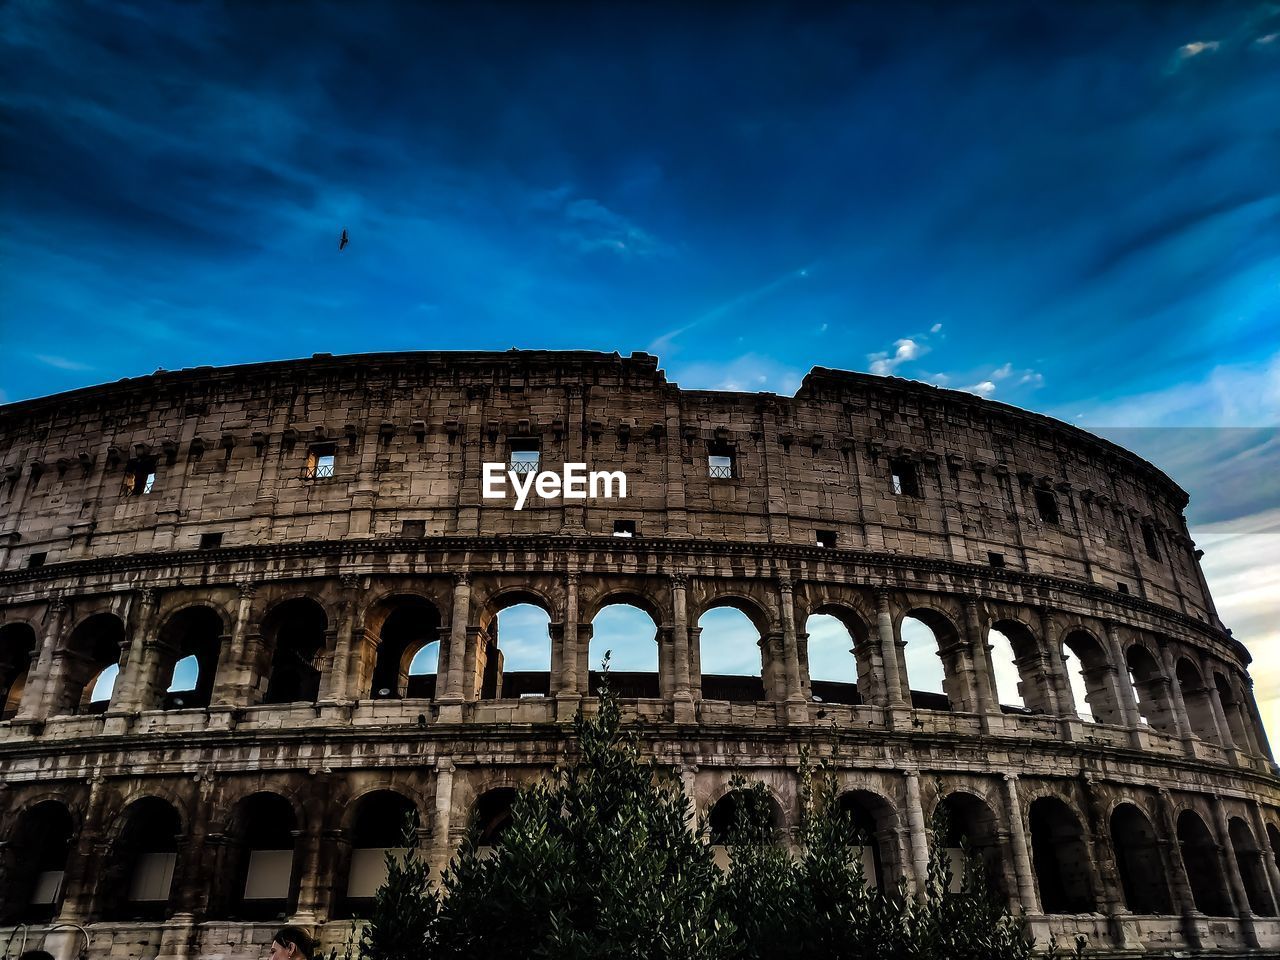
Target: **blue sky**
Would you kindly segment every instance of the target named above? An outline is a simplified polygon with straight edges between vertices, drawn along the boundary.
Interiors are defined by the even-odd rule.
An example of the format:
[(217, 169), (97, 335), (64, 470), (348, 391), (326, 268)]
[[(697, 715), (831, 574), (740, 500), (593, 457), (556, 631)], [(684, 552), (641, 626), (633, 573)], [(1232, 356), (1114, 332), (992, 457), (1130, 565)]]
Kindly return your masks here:
[(1280, 594), (1280, 438), (1280, 5), (1275, 3), (865, 4), (791, 11), (779, 5), (643, 4), (58, 4), (13, 0), (0, 9), (0, 288), (0, 402), (184, 366), (375, 350), (525, 347), (652, 351), (682, 386), (791, 392), (813, 364), (911, 377), (1001, 399), (1103, 432), (1166, 467), (1193, 495), (1191, 519), (1228, 624), (1256, 651), (1260, 695), (1280, 689), (1280, 636), (1273, 597)]

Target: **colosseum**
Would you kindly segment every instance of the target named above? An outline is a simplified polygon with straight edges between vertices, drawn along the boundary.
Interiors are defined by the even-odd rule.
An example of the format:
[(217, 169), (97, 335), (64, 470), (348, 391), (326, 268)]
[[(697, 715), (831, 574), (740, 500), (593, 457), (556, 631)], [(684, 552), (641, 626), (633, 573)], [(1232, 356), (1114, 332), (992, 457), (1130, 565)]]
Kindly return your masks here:
[[(800, 751), (829, 759), (869, 840), (862, 854), (873, 883), (916, 885), (928, 858), (927, 818), (939, 803), (949, 810), (953, 845), (967, 836), (1002, 893), (1038, 936), (1086, 934), (1095, 956), (1259, 956), (1280, 950), (1280, 784), (1250, 686), (1248, 651), (1219, 621), (1183, 517), (1188, 495), (1136, 455), (1052, 418), (924, 384), (815, 367), (794, 396), (681, 390), (647, 353), (513, 352), (373, 354), (168, 372), (0, 407), (0, 934), (7, 958), (259, 958), (282, 917), (316, 928), (327, 953), (366, 914), (401, 813), (417, 810), (419, 845), (439, 870), (472, 822), (496, 837), (515, 787), (543, 774), (564, 754), (573, 715), (598, 692), (601, 611), (622, 603), (651, 619), (653, 670), (617, 671), (613, 681), (652, 756), (674, 769), (712, 828), (736, 770), (766, 782), (782, 833), (796, 824)], [(584, 500), (533, 496), (522, 510), (482, 494), (483, 463), (557, 472), (567, 462), (626, 473), (627, 496)], [(528, 603), (546, 619), (542, 669), (504, 669), (501, 612)], [(703, 670), (718, 607), (747, 618), (751, 672)], [(839, 624), (846, 677), (811, 677), (816, 616)], [(941, 690), (912, 683), (922, 661), (940, 668)], [(996, 689), (1004, 657), (1019, 703)]]

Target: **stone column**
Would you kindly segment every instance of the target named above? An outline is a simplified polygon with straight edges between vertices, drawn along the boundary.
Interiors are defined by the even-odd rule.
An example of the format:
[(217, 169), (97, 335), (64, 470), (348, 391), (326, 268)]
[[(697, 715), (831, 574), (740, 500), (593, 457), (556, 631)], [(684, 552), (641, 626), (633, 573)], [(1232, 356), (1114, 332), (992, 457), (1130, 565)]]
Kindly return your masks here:
[(1040, 607), (1039, 612), (1041, 631), (1041, 646), (1044, 652), (1047, 678), (1052, 690), (1054, 703), (1059, 717), (1071, 720), (1079, 720), (1070, 684), (1069, 671), (1066, 665), (1052, 610), (1047, 607)]
[(987, 632), (984, 628), (978, 613), (976, 598), (968, 597), (964, 602), (966, 631), (968, 635), (975, 681), (974, 689), (977, 711), (982, 717), (982, 727), (985, 733), (992, 727), (992, 719), (1001, 716), (991, 663)]
[(1233, 732), (1227, 717), (1215, 679), (1213, 668), (1207, 659), (1202, 658), (1200, 666), (1212, 710), (1213, 717), (1220, 737), (1220, 743), (1228, 753), (1229, 758), (1235, 762), (1239, 762), (1236, 756), (1237, 746)]
[(929, 851), (927, 830), (921, 800), (918, 771), (914, 769), (903, 770), (905, 780), (906, 810), (910, 841), (912, 868), (914, 879), (913, 885), (917, 898), (922, 899), (927, 895), (927, 884), (929, 861)]
[(782, 661), (785, 692), (787, 704), (786, 710), (788, 723), (804, 723), (808, 718), (808, 712), (803, 693), (800, 672), (799, 646), (794, 616), (794, 598), (792, 581), (787, 577), (779, 578), (780, 608), (782, 627)]
[(672, 621), (673, 625), (672, 636), (674, 673), (673, 720), (678, 723), (694, 723), (696, 718), (690, 668), (690, 639), (687, 618), (686, 578), (684, 574), (673, 574), (670, 578), (673, 602)]
[(212, 701), (213, 705), (226, 707), (243, 706), (247, 702), (250, 683), (247, 676), (248, 666), (246, 662), (246, 638), (255, 587), (251, 582), (238, 583), (239, 595), (236, 615), (228, 645), (220, 662)]
[(469, 574), (464, 572), (455, 575), (455, 586), (450, 626), (449, 661), (444, 693), (438, 700), (441, 704), (440, 719), (447, 722), (461, 722), (462, 716), (463, 688), (471, 604)]
[(904, 694), (904, 687), (897, 656), (896, 639), (889, 603), (889, 595), (887, 590), (876, 590), (877, 610), (877, 625), (880, 641), (885, 674), (885, 683), (888, 693), (888, 707), (893, 708), (909, 707), (910, 703)]
[(329, 808), (328, 801), (331, 789), (331, 783), (326, 775), (320, 774), (314, 777), (315, 782), (311, 799), (313, 813), (305, 829), (295, 832), (295, 850), (300, 859), (299, 887), (295, 914), (290, 918), (289, 923), (310, 926), (322, 921), (325, 905), (322, 894), (325, 886), (321, 868), (323, 842), (325, 837), (324, 819)]
[(453, 853), (450, 834), (452, 815), (453, 789), (455, 766), (449, 759), (437, 759), (435, 767), (436, 773), (435, 796), (431, 829), (432, 842), (430, 853), (430, 864), (432, 875), (438, 881), (446, 869)]
[(1216, 839), (1223, 873), (1227, 880), (1227, 886), (1233, 909), (1240, 920), (1248, 945), (1255, 948), (1259, 946), (1257, 934), (1254, 928), (1254, 918), (1230, 835), (1222, 797), (1215, 794), (1212, 799), (1213, 818), (1217, 835)]
[(1174, 909), (1184, 916), (1190, 916), (1198, 913), (1178, 841), (1176, 821), (1173, 815), (1173, 802), (1169, 790), (1162, 788), (1158, 792), (1159, 801), (1158, 808), (1164, 835), (1159, 841), (1167, 850), (1166, 862), (1168, 869), (1170, 890), (1173, 901)]
[(553, 691), (557, 699), (556, 713), (560, 719), (571, 719), (576, 713), (578, 703), (582, 695), (578, 674), (579, 647), (578, 628), (578, 592), (579, 578), (577, 573), (568, 573), (565, 578), (566, 606), (565, 618), (559, 644), (553, 644), (553, 678), (558, 678), (558, 684)]
[(361, 691), (348, 689), (352, 663), (353, 637), (357, 612), (357, 600), (359, 588), (359, 576), (352, 573), (340, 574), (341, 596), (338, 604), (339, 616), (332, 656), (327, 673), (321, 677), (321, 689), (317, 700), (323, 702), (339, 702), (359, 698)]
[(107, 716), (136, 712), (151, 705), (142, 702), (154, 682), (154, 675), (160, 654), (166, 648), (150, 636), (151, 620), (157, 604), (156, 590), (148, 588), (137, 593), (134, 605), (130, 610), (126, 654), (113, 689)]
[(1272, 770), (1275, 770), (1274, 757), (1264, 725), (1261, 720), (1254, 692), (1254, 678), (1246, 673), (1244, 678), (1244, 692), (1246, 712), (1248, 716), (1249, 725), (1254, 735), (1259, 753), (1272, 763)]
[(678, 768), (681, 784), (681, 788), (688, 801), (686, 825), (691, 833), (696, 832), (698, 824), (698, 814), (696, 802), (696, 774), (698, 769), (696, 764), (684, 764)]
[(94, 773), (89, 782), (89, 797), (85, 806), (85, 813), (78, 835), (73, 838), (65, 866), (63, 902), (57, 920), (61, 922), (77, 922), (86, 919), (92, 911), (97, 893), (97, 883), (108, 846), (102, 839), (102, 816), (106, 798), (105, 782), (101, 775)]
[(209, 876), (206, 855), (211, 807), (212, 781), (205, 775), (200, 775), (200, 780), (194, 793), (195, 800), (192, 818), (188, 834), (182, 841), (173, 883), (175, 888), (173, 900), (177, 913), (199, 918), (207, 912), (213, 885)]
[(1176, 734), (1183, 742), (1185, 752), (1190, 756), (1194, 756), (1194, 737), (1180, 684), (1177, 678), (1175, 665), (1165, 637), (1159, 637), (1157, 642), (1161, 666), (1169, 685), (1170, 700), (1175, 724)]
[(1003, 778), (1004, 797), (1006, 802), (1006, 812), (1009, 819), (1013, 863), (1021, 905), (1028, 914), (1037, 914), (1041, 912), (1030, 857), (1027, 837), (1023, 822), (1021, 805), (1018, 795), (1017, 774), (1006, 774)]
[(1118, 698), (1118, 702), (1125, 727), (1129, 730), (1131, 743), (1134, 747), (1141, 748), (1142, 744), (1140, 725), (1140, 714), (1133, 685), (1119, 636), (1118, 623), (1109, 619), (1106, 623), (1106, 632), (1109, 655), (1116, 669), (1115, 675)]
[(19, 722), (47, 716), (51, 700), (51, 677), (55, 653), (63, 648), (67, 605), (61, 598), (55, 598), (49, 602), (46, 623), (39, 646), (33, 653), (33, 660), (18, 712), (14, 719)]
[(1274, 853), (1271, 849), (1266, 831), (1266, 825), (1262, 815), (1260, 803), (1256, 800), (1248, 803), (1248, 807), (1251, 824), (1260, 852), (1271, 893), (1272, 902), (1280, 913), (1280, 869), (1277, 865)]

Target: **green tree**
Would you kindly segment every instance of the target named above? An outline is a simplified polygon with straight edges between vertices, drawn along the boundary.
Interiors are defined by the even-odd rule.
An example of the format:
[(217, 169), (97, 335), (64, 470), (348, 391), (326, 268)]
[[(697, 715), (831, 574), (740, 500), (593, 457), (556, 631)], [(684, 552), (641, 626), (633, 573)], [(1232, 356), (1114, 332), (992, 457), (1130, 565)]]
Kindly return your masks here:
[(433, 886), (430, 866), (419, 854), (416, 816), (406, 818), (402, 834), (402, 846), (407, 852), (402, 856), (386, 853), (387, 877), (376, 893), (370, 921), (361, 937), (360, 954), (364, 960), (420, 960), (429, 955), (440, 900)]

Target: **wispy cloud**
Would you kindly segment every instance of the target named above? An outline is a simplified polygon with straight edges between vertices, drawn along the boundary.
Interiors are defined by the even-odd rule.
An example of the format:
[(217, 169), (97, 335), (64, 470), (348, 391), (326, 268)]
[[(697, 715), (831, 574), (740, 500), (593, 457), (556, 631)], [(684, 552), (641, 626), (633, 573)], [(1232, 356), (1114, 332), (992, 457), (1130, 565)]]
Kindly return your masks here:
[(60, 370), (71, 371), (85, 371), (93, 369), (91, 365), (64, 357), (56, 355), (44, 354), (34, 354), (35, 359), (46, 365)]
[(689, 322), (665, 333), (650, 342), (648, 350), (660, 356), (669, 355), (675, 352), (677, 338), (695, 329), (719, 322), (761, 301), (797, 281), (806, 279), (813, 268), (813, 264), (789, 271), (769, 282), (738, 295), (713, 307)]
[(963, 391), (968, 392), (984, 397), (989, 397), (995, 393), (996, 389), (996, 384), (990, 380), (985, 380), (962, 388)]
[(872, 353), (867, 356), (871, 373), (882, 376), (892, 376), (901, 365), (915, 360), (928, 351), (928, 347), (914, 339), (908, 338), (903, 338), (895, 341), (893, 353), (885, 352)]
[(618, 255), (623, 258), (643, 258), (670, 255), (673, 249), (627, 217), (592, 198), (578, 198), (565, 203), (560, 211), (564, 223), (559, 235), (563, 242), (583, 253), (602, 251)]
[(758, 392), (765, 391), (788, 395), (793, 394), (798, 388), (806, 371), (779, 362), (770, 357), (754, 353), (746, 353), (723, 362), (707, 361), (673, 365), (668, 368), (668, 376), (685, 389), (697, 389)]
[(1188, 59), (1208, 53), (1212, 53), (1218, 51), (1220, 47), (1220, 41), (1196, 41), (1184, 45), (1177, 50), (1176, 56), (1184, 60)]

